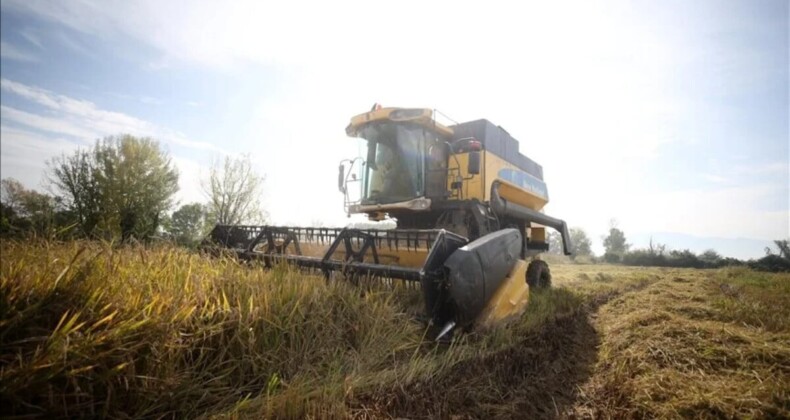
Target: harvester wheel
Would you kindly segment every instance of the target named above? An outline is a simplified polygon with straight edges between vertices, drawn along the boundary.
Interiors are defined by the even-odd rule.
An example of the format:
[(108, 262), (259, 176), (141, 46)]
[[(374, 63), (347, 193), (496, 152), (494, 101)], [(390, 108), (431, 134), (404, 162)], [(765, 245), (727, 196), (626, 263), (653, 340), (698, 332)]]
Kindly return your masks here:
[(551, 275), (549, 267), (545, 261), (539, 260), (534, 260), (528, 266), (526, 274), (526, 280), (530, 288), (534, 288), (538, 289), (549, 288), (551, 285)]

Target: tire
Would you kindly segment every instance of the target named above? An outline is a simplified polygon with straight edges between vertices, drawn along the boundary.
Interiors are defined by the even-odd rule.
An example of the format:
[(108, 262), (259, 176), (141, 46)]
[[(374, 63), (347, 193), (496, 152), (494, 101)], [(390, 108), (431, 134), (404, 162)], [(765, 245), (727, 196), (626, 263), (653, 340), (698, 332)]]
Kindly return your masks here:
[(528, 266), (526, 274), (526, 281), (530, 288), (539, 289), (545, 289), (551, 287), (551, 275), (549, 267), (545, 261), (539, 260), (534, 260)]

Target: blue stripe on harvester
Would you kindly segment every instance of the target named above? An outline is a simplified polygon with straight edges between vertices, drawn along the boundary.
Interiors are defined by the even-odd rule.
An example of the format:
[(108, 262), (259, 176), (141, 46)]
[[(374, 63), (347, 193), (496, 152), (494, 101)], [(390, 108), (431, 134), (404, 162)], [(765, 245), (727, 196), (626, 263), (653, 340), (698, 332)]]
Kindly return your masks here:
[(548, 195), (546, 183), (539, 179), (523, 171), (511, 169), (500, 169), (497, 176), (501, 179), (516, 185), (531, 192), (532, 193), (545, 199), (548, 201)]

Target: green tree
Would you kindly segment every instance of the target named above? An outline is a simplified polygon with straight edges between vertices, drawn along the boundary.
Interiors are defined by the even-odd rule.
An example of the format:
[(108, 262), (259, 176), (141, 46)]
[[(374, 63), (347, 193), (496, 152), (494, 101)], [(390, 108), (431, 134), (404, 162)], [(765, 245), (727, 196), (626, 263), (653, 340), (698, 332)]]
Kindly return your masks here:
[(708, 249), (699, 255), (698, 258), (701, 261), (708, 267), (719, 267), (722, 263), (722, 259), (721, 255), (716, 252), (716, 251), (712, 249)]
[(63, 205), (73, 214), (82, 233), (90, 237), (94, 235), (101, 223), (104, 210), (103, 195), (94, 175), (96, 171), (93, 152), (83, 150), (77, 150), (71, 155), (61, 155), (48, 163), (48, 177), (51, 184), (60, 194), (63, 200)]
[(212, 166), (208, 180), (203, 183), (203, 190), (208, 199), (207, 210), (210, 222), (214, 223), (230, 225), (261, 222), (266, 218), (259, 199), (264, 177), (256, 173), (252, 166), (249, 156), (238, 158), (226, 157), (222, 163), (217, 162)]
[(626, 238), (623, 231), (615, 227), (609, 229), (609, 234), (604, 238), (603, 245), (607, 254), (613, 254), (621, 256), (627, 252), (630, 244), (626, 243)]
[(574, 256), (591, 256), (593, 255), (591, 247), (592, 243), (590, 239), (586, 233), (583, 229), (576, 227), (578, 228), (571, 228), (569, 234), (570, 232), (571, 241), (574, 247)]
[(662, 257), (666, 251), (666, 244), (654, 243), (651, 235), (649, 242), (648, 250), (647, 250), (649, 255), (652, 256)]
[(204, 205), (197, 203), (192, 203), (183, 205), (171, 215), (169, 223), (169, 232), (179, 244), (190, 246), (194, 246), (202, 237), (205, 233), (206, 221), (206, 211)]
[(622, 258), (627, 252), (630, 246), (626, 241), (625, 233), (617, 227), (617, 222), (611, 219), (610, 224), (609, 234), (603, 238), (603, 244), (605, 251), (603, 257), (605, 261), (612, 263), (620, 262)]
[[(775, 240), (773, 241), (776, 246), (778, 250), (778, 256), (785, 259), (790, 260), (790, 240), (786, 239), (781, 240)], [(767, 255), (774, 255), (772, 250), (768, 246), (765, 250)]]
[(548, 233), (546, 239), (549, 245), (549, 249), (548, 253), (555, 255), (563, 255), (563, 250), (561, 236), (558, 232), (553, 230)]
[(4, 233), (13, 233), (31, 232), (41, 235), (48, 235), (53, 230), (57, 203), (56, 199), (49, 195), (40, 193), (34, 190), (25, 188), (20, 182), (12, 178), (0, 180), (0, 203), (2, 207), (2, 228)]
[(767, 255), (756, 261), (751, 261), (747, 264), (752, 268), (758, 270), (776, 272), (790, 272), (790, 239), (783, 239), (781, 240), (773, 240), (778, 250), (778, 254), (775, 254), (771, 248), (767, 247), (765, 249)]
[(178, 190), (178, 173), (171, 163), (168, 154), (159, 147), (159, 143), (149, 138), (140, 138), (128, 135), (106, 137), (98, 141), (90, 151), (79, 150), (70, 156), (64, 155), (50, 162), (50, 178), (53, 184), (66, 198), (65, 202), (71, 211), (76, 214), (83, 233), (89, 236), (100, 234), (107, 236), (120, 236), (123, 242), (134, 238), (146, 239), (155, 233), (164, 212), (171, 207), (173, 194)]

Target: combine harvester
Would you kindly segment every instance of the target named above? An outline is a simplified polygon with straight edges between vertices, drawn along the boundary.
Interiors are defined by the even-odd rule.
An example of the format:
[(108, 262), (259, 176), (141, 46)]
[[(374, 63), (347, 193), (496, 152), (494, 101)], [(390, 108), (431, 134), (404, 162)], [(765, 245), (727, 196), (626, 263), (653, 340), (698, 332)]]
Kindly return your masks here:
[(352, 118), (345, 132), (366, 142), (367, 156), (340, 162), (338, 183), (347, 214), (366, 214), (372, 222), (392, 218), (398, 226), (394, 229), (371, 229), (217, 225), (207, 239), (212, 245), (231, 249), (243, 260), (262, 260), (267, 267), (282, 262), (322, 272), (329, 277), (334, 271), (355, 279), (379, 278), (419, 282), (424, 298), (426, 311), (433, 325), (440, 328), (439, 338), (455, 328), (467, 329), (474, 325), (485, 327), (522, 313), (526, 305), (530, 288), (549, 287), (550, 275), (548, 265), (536, 256), (548, 249), (545, 227), (554, 228), (561, 234), (564, 254), (571, 255), (571, 244), (566, 223), (540, 212), (549, 200), (541, 166), (519, 152), (518, 142), (503, 129), (484, 119), (448, 126), (437, 123), (431, 109), (385, 108), (375, 105), (371, 111)]

